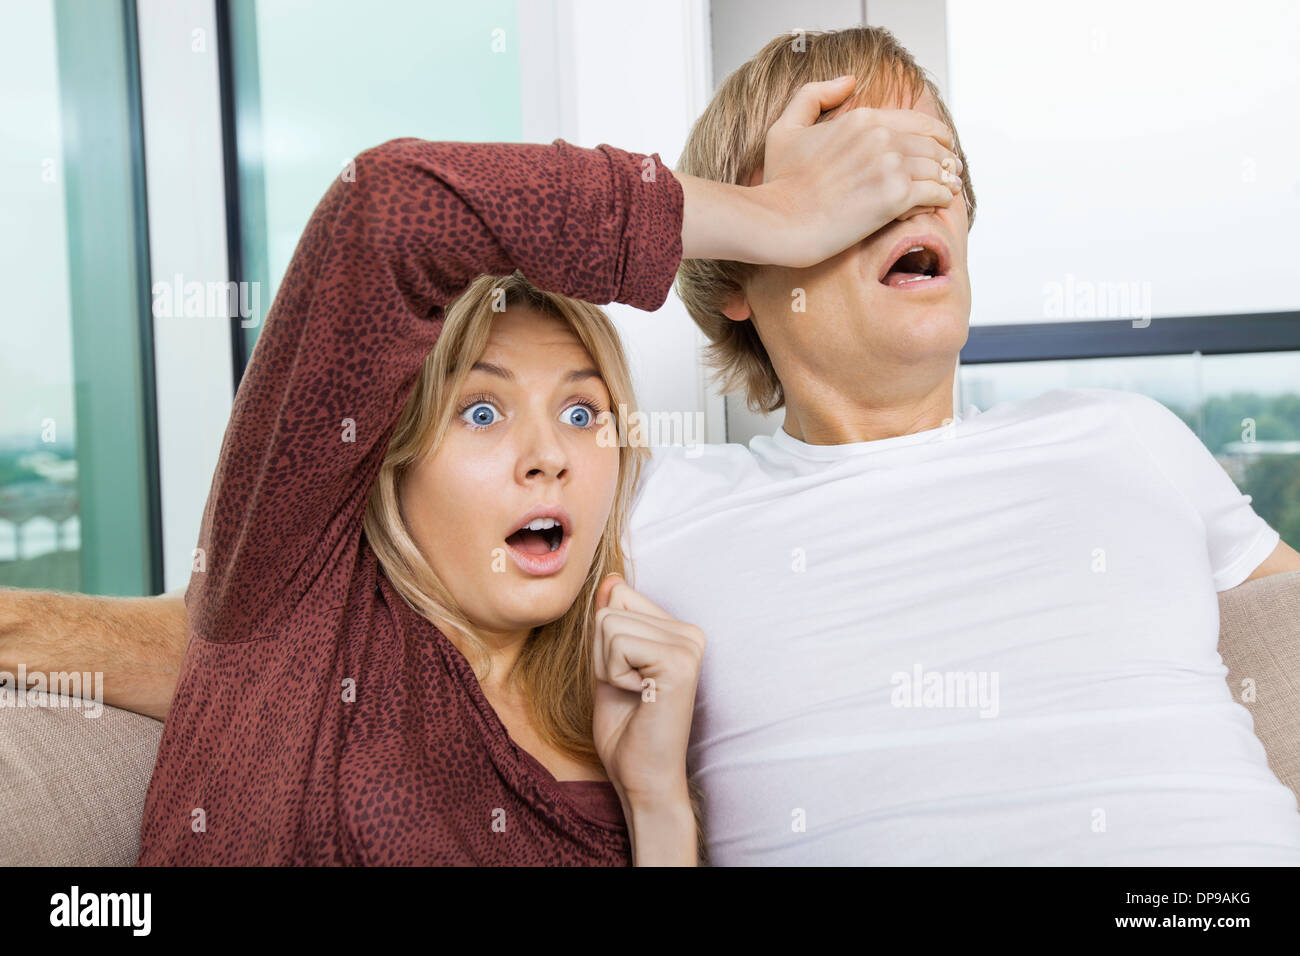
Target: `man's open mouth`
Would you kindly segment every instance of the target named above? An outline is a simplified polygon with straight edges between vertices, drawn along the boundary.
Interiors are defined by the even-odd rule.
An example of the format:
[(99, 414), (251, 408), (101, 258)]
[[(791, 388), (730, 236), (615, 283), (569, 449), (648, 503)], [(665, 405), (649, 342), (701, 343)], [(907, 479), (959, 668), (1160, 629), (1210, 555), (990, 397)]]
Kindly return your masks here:
[(538, 518), (530, 521), (505, 539), (507, 544), (526, 554), (535, 555), (546, 554), (558, 550), (563, 542), (566, 532), (561, 522), (554, 518)]
[(885, 271), (879, 278), (880, 283), (893, 288), (906, 288), (915, 284), (922, 284), (939, 277), (947, 276), (950, 266), (947, 247), (935, 237), (919, 237), (902, 240), (890, 255)]

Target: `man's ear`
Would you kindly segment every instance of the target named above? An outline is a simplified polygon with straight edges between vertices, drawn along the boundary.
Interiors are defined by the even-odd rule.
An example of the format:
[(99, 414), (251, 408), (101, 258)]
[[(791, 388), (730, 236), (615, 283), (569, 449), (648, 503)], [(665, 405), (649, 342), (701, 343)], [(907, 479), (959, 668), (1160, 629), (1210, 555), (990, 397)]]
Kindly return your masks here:
[(752, 311), (743, 293), (734, 293), (724, 301), (721, 307), (722, 313), (728, 318), (734, 321), (746, 321), (752, 318)]
[[(726, 299), (721, 308), (722, 313), (728, 318), (737, 322), (750, 320), (753, 314), (745, 296), (739, 292), (733, 294)], [(751, 172), (746, 185), (750, 187), (761, 185), (763, 181), (763, 167), (761, 165)]]

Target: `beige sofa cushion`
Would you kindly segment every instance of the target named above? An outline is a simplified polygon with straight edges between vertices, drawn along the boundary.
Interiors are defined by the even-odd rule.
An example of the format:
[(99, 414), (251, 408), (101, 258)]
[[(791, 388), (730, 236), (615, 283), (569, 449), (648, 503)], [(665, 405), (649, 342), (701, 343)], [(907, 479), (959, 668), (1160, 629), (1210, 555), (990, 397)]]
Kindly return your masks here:
[[(144, 798), (153, 769), (163, 724), (151, 718), (106, 706), (93, 718), (85, 707), (64, 706), (16, 707), (15, 689), (4, 686), (0, 703), (0, 865), (133, 865), (137, 856)], [(74, 699), (55, 695), (48, 700), (71, 706)]]
[[(1249, 709), (1254, 719), (1256, 734), (1264, 744), (1273, 773), (1295, 793), (1300, 796), (1300, 571), (1262, 577), (1220, 594), (1221, 629), (1219, 651), (1229, 670), (1228, 683), (1236, 699)], [(1255, 700), (1244, 699), (1244, 680), (1252, 682)]]

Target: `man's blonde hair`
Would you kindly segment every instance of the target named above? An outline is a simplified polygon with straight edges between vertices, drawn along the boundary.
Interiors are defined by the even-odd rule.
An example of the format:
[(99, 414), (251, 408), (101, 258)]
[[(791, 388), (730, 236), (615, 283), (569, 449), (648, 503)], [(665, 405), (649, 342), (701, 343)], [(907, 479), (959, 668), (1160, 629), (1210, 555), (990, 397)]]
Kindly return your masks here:
[[(876, 106), (900, 100), (906, 108), (912, 106), (928, 89), (943, 121), (952, 131), (954, 151), (963, 163), (962, 181), (969, 219), (973, 225), (976, 204), (967, 161), (950, 114), (930, 76), (888, 30), (878, 27), (856, 27), (831, 31), (802, 31), (776, 37), (726, 79), (691, 129), (676, 172), (728, 184), (747, 184), (751, 175), (763, 164), (766, 135), (802, 85), (853, 73), (858, 79), (853, 92), (844, 102)], [(784, 391), (752, 321), (732, 321), (720, 311), (729, 296), (740, 293), (758, 265), (722, 260), (685, 259), (679, 267), (675, 289), (695, 322), (710, 340), (705, 354), (724, 393), (743, 392), (750, 410), (771, 413), (785, 404)]]

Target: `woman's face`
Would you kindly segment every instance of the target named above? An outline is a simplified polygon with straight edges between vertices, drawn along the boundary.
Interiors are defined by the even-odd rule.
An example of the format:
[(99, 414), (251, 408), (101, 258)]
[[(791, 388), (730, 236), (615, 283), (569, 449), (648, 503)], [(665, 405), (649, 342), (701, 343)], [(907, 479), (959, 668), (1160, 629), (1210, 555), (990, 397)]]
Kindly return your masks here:
[[(610, 398), (594, 361), (566, 322), (514, 305), (494, 318), (487, 346), (456, 397), (445, 438), (432, 454), (408, 469), (398, 490), (414, 539), (470, 621), (483, 633), (510, 634), (555, 620), (570, 608), (586, 577), (614, 501), (619, 474), (619, 449), (614, 442), (596, 440), (610, 410)], [(520, 530), (541, 512), (540, 530)]]

